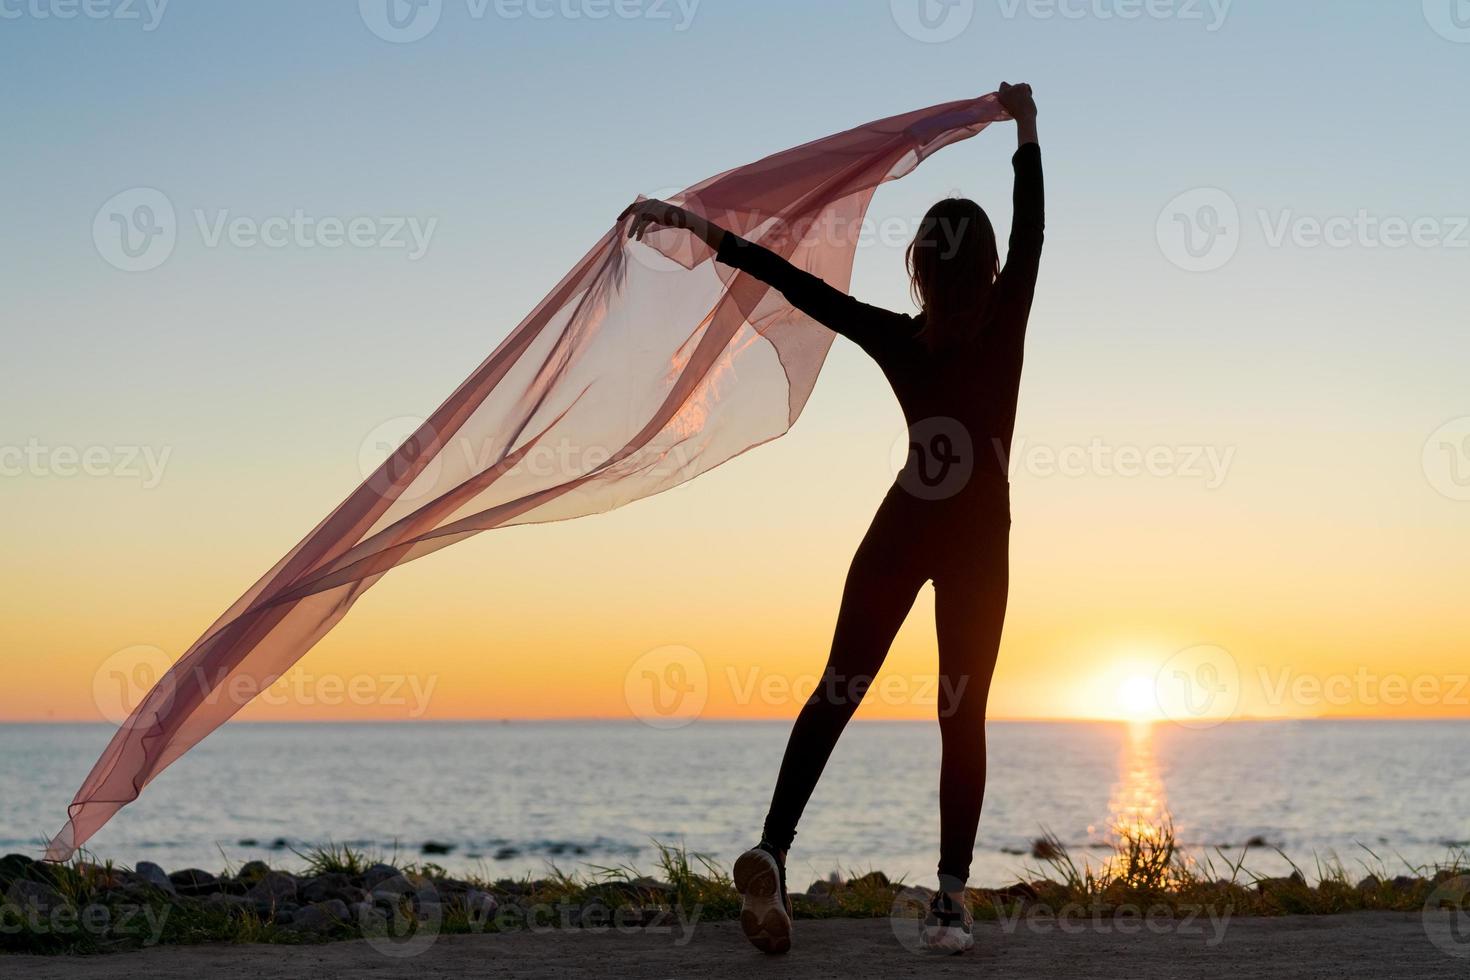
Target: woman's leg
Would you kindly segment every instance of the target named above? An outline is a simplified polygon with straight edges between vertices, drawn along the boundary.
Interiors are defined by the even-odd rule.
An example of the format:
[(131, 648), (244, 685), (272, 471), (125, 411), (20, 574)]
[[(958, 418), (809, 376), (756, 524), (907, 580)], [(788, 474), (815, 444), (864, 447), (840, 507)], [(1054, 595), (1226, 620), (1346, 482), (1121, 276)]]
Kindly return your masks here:
[(939, 717), (942, 740), (942, 757), (940, 781), (941, 837), (939, 872), (942, 891), (960, 892), (968, 877), (983, 799), (986, 775), (985, 715), (989, 691), (1000, 643), (1008, 596), (1008, 519), (998, 519), (993, 527), (974, 537), (966, 535), (964, 554), (946, 566), (934, 581), (940, 676)]
[(830, 655), (820, 683), (803, 707), (789, 737), (764, 829), (765, 840), (783, 852), (790, 849), (796, 825), (840, 736), (884, 660), (893, 639), (905, 619), (921, 586), (927, 580), (915, 540), (917, 530), (906, 516), (902, 498), (890, 495), (874, 520), (855, 555), (847, 576)]

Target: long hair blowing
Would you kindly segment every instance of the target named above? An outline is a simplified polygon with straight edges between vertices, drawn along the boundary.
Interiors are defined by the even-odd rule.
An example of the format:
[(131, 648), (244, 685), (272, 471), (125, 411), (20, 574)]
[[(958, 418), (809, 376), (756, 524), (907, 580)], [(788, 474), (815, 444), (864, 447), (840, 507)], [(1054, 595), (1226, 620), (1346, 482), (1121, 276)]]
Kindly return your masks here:
[(939, 201), (928, 211), (905, 255), (914, 299), (924, 312), (926, 338), (932, 345), (961, 335), (964, 327), (973, 323), (999, 272), (999, 256), (994, 230), (988, 215), (976, 202), (968, 199), (953, 198)]

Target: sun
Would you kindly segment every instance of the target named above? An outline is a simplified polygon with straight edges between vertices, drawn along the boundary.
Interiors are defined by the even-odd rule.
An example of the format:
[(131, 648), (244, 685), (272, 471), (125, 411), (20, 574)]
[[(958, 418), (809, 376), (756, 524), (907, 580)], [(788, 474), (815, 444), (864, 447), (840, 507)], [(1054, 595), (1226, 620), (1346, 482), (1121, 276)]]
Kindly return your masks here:
[(1119, 715), (1127, 720), (1138, 721), (1154, 720), (1159, 717), (1159, 708), (1155, 694), (1154, 678), (1142, 675), (1127, 677), (1119, 683), (1115, 693), (1115, 701)]

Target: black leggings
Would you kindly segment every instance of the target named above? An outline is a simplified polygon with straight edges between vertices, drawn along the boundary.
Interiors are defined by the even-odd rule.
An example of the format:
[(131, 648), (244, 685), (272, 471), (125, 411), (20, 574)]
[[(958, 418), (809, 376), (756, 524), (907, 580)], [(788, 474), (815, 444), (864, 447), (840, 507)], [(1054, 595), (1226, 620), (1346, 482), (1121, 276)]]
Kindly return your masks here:
[(1002, 631), (1008, 597), (1008, 546), (1010, 525), (1008, 487), (1002, 479), (976, 474), (960, 494), (937, 502), (916, 497), (898, 483), (889, 491), (856, 553), (848, 573), (831, 650), (822, 681), (802, 709), (789, 738), (764, 830), (767, 841), (784, 851), (790, 848), (798, 821), (840, 735), (880, 667), (922, 584), (933, 579), (939, 666), (939, 719), (942, 741), (940, 784), (941, 834), (939, 873), (944, 890), (958, 890), (967, 881), (983, 798), (986, 770), (984, 721), (989, 690)]

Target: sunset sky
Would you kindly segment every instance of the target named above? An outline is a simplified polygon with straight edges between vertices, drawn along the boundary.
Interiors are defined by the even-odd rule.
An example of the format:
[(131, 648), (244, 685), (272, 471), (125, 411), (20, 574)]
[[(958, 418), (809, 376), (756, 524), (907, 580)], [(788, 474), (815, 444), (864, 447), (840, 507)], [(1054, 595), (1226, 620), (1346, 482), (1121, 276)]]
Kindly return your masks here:
[[(1470, 576), (1470, 337), (1465, 328), (1470, 262), (1470, 126), (1463, 125), (1470, 38), (1434, 2), (1156, 3), (1157, 15), (1116, 16), (1129, 2), (960, 2), (966, 25), (946, 42), (917, 38), (899, 0), (643, 2), (641, 16), (596, 19), (451, 0), (423, 39), (397, 44), (375, 35), (354, 3), (177, 3), (151, 20), (38, 17), (31, 6), (1, 24), (5, 316), (1, 423), (0, 720), (94, 720), (115, 714), (118, 690), (174, 657), (360, 481), (377, 432), (432, 410), (558, 280), (638, 193), (662, 194), (777, 150), (899, 111), (991, 91), (1002, 78), (1035, 84), (1048, 183), (1048, 239), (1028, 347), (1013, 475), (1012, 601), (990, 715), (1001, 718), (1172, 717), (1157, 695), (1180, 676), (1219, 682), (1220, 701), (1202, 716), (1470, 716), (1464, 591)], [(847, 563), (889, 481), (902, 417), (877, 368), (841, 339), (794, 432), (678, 489), (597, 518), (492, 532), (391, 573), (301, 664), (287, 694), (245, 712), (252, 719), (630, 717), (642, 670), (694, 669), (705, 718), (790, 718), (824, 660)], [(1013, 129), (998, 125), (878, 193), (853, 279), (858, 297), (910, 312), (901, 252), (919, 217), (938, 196), (973, 195), (1006, 228)], [(160, 190), (179, 212), (175, 251), (157, 269), (121, 272), (94, 243), (93, 220), (107, 200), (136, 187)], [(402, 249), (209, 242), (221, 220), (294, 215), (404, 220), (427, 237)], [(928, 717), (935, 665), (931, 592), (924, 590), (883, 671), (896, 683), (858, 717)], [(1171, 208), (1214, 206), (1234, 255), (1190, 253)]]

